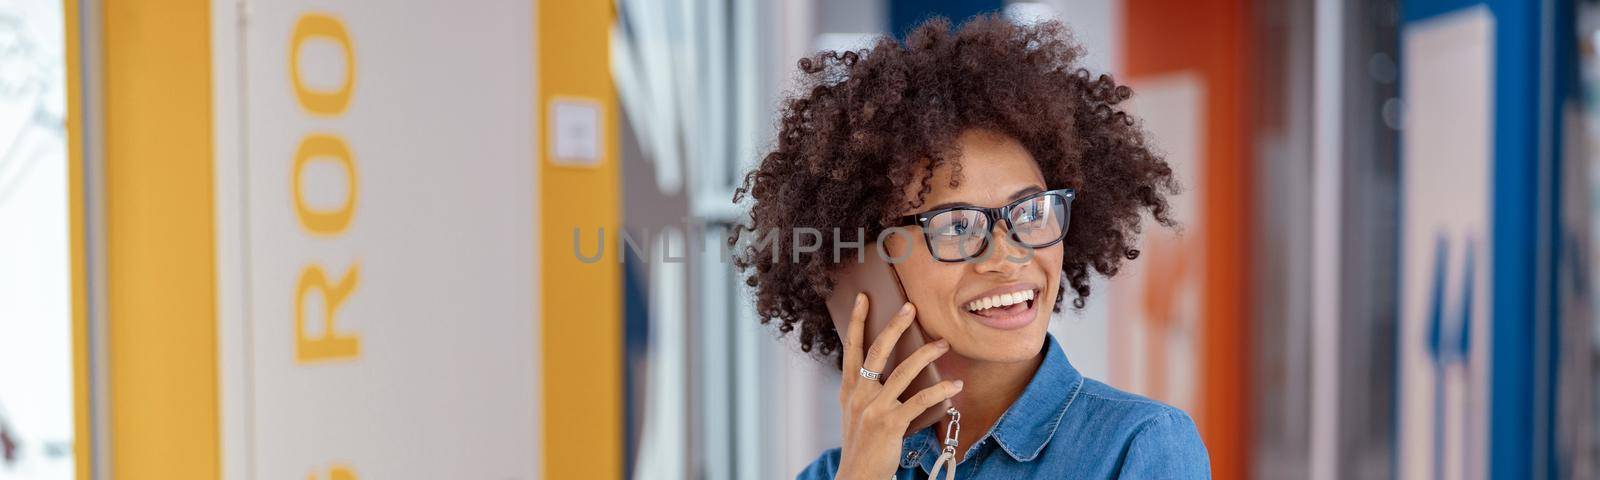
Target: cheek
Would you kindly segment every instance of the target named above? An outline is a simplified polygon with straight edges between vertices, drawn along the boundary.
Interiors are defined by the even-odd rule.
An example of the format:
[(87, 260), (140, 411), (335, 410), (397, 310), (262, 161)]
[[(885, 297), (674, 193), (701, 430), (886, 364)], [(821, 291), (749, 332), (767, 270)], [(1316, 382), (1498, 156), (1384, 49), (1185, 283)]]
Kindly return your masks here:
[(944, 317), (961, 277), (960, 268), (953, 268), (954, 264), (945, 264), (924, 256), (916, 256), (901, 263), (896, 268), (907, 296), (918, 308), (919, 321), (926, 323), (936, 322)]
[(1053, 273), (1059, 275), (1063, 268), (1064, 254), (1064, 248), (1060, 243), (1047, 249), (1040, 251), (1041, 266), (1047, 270), (1047, 273)]
[(1062, 280), (1061, 274), (1063, 269), (1064, 245), (1058, 244), (1048, 248), (1036, 251), (1035, 266), (1044, 272), (1047, 289), (1047, 295), (1055, 295)]
[[(955, 282), (959, 277), (950, 275), (941, 268), (927, 268), (921, 264), (915, 267), (902, 269), (902, 282), (907, 290), (907, 295), (918, 300), (933, 300), (937, 297), (951, 295), (954, 290)], [(934, 305), (928, 305), (931, 309)]]

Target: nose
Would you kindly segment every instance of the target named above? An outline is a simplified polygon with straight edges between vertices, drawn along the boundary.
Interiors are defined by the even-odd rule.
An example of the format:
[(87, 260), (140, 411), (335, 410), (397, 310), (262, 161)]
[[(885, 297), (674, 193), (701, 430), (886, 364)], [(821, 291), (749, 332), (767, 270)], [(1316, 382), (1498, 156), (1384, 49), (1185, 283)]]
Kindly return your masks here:
[(1032, 249), (1013, 241), (1009, 231), (1002, 222), (997, 222), (991, 230), (991, 236), (988, 247), (983, 254), (974, 260), (975, 267), (979, 273), (995, 273), (1010, 277), (1032, 262), (1033, 254)]

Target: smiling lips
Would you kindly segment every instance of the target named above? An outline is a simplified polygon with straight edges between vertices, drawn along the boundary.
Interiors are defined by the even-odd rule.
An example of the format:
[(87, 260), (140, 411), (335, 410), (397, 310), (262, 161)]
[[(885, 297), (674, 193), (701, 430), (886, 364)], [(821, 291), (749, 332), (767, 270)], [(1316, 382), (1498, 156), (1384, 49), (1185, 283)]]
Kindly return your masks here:
[(1034, 289), (1022, 290), (986, 296), (969, 302), (965, 306), (968, 314), (974, 316), (981, 323), (992, 328), (1009, 330), (1021, 328), (1031, 323), (1035, 318), (1034, 299), (1038, 291)]
[(967, 304), (968, 311), (976, 312), (987, 309), (1010, 306), (1019, 303), (1034, 299), (1034, 290), (1022, 290), (1024, 291), (1013, 292), (993, 295), (972, 301)]

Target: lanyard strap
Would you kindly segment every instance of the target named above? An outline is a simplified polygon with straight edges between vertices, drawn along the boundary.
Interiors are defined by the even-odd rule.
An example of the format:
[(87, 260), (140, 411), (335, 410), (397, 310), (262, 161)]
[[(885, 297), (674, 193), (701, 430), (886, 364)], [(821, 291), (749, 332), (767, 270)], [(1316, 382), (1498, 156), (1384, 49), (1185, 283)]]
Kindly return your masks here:
[(942, 450), (930, 472), (930, 480), (937, 480), (941, 469), (944, 469), (945, 480), (953, 480), (957, 463), (954, 457), (959, 443), (958, 437), (960, 428), (960, 412), (952, 407), (947, 410), (946, 414), (950, 417)]

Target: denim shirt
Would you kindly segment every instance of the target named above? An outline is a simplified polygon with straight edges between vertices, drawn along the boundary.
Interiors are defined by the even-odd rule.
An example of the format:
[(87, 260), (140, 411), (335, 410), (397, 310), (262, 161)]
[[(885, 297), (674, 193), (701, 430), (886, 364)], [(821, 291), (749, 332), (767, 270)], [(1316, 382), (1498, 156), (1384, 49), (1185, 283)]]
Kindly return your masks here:
[[(1209, 457), (1191, 418), (1181, 410), (1144, 397), (1120, 391), (1098, 381), (1086, 378), (1073, 368), (1053, 336), (1048, 336), (1044, 348), (1045, 359), (1024, 391), (985, 435), (979, 438), (956, 469), (956, 479), (1060, 478), (1065, 479), (1210, 479)], [(935, 428), (930, 426), (905, 439), (896, 478), (902, 480), (926, 478), (941, 451)], [(798, 480), (833, 479), (837, 471), (841, 450), (829, 449), (797, 476)]]

